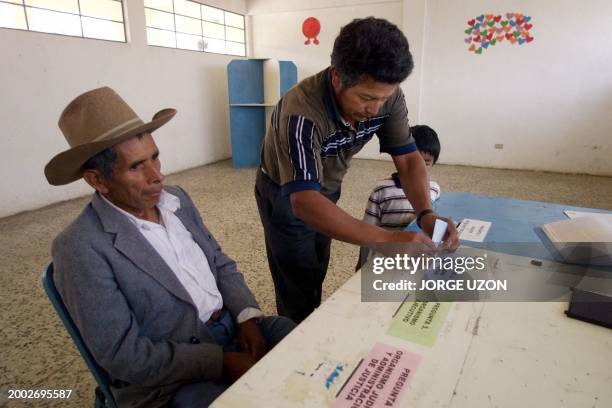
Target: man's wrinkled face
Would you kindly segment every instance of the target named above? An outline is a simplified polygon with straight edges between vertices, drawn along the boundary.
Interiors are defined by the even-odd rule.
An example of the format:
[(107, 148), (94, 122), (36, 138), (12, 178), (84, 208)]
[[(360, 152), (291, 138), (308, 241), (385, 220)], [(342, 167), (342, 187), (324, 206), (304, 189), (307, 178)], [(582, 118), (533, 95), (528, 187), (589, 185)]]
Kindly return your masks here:
[(395, 92), (399, 85), (397, 84), (390, 84), (376, 81), (369, 77), (355, 85), (348, 87), (343, 87), (336, 71), (332, 67), (332, 84), (343, 118), (352, 124), (376, 116), (379, 111), (384, 104)]
[(102, 181), (107, 191), (101, 191), (107, 199), (117, 206), (134, 215), (141, 217), (146, 212), (152, 210), (159, 201), (164, 177), (160, 170), (159, 151), (150, 133), (146, 133), (141, 137), (135, 137), (115, 146), (117, 159), (111, 179)]

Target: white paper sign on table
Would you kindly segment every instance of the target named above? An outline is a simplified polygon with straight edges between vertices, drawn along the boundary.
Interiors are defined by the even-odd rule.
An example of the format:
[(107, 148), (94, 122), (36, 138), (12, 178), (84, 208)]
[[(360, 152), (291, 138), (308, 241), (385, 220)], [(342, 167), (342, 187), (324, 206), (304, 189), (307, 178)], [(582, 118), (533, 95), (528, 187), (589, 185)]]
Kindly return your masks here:
[(483, 242), (492, 224), (491, 222), (465, 218), (459, 225), (457, 229), (459, 239), (468, 241), (479, 242)]

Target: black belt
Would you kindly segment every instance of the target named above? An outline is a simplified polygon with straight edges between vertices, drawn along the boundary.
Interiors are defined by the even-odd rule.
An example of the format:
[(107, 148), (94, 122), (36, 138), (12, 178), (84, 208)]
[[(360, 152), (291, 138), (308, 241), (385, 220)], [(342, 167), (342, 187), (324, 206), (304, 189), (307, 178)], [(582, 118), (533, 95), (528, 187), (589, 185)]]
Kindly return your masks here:
[(211, 317), (209, 319), (206, 324), (211, 324), (218, 321), (223, 317), (224, 313), (224, 309), (220, 309), (212, 313)]

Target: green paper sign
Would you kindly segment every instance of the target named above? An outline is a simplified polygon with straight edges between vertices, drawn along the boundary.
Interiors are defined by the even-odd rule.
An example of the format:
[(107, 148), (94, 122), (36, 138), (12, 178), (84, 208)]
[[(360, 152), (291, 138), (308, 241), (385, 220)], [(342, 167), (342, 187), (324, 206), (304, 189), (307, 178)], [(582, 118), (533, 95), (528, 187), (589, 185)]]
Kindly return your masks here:
[(386, 334), (419, 344), (430, 347), (434, 345), (440, 330), (446, 318), (452, 303), (446, 302), (406, 302), (401, 307), (392, 321)]

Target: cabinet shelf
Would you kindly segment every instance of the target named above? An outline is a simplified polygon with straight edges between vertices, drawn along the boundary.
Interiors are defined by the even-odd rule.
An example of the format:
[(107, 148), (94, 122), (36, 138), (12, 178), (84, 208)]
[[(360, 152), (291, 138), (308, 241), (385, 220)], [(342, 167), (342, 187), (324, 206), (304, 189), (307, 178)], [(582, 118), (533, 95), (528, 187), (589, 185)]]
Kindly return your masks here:
[(270, 59), (240, 59), (231, 61), (227, 67), (231, 142), (233, 167), (245, 167), (258, 166), (260, 162), (260, 150), (266, 130), (266, 124), (269, 120), (272, 113), (270, 107), (274, 107), (278, 101), (297, 81), (297, 67), (290, 61), (281, 61)]

